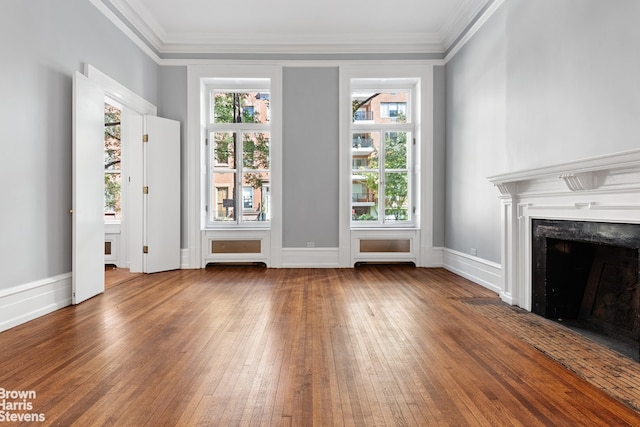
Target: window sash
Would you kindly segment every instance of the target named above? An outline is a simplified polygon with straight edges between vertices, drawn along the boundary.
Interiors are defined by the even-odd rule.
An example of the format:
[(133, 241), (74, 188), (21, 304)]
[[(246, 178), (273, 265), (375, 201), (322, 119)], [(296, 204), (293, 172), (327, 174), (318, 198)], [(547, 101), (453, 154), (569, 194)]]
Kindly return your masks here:
[[(351, 228), (372, 227), (388, 228), (399, 227), (414, 227), (416, 223), (415, 213), (416, 197), (415, 175), (416, 163), (414, 138), (417, 134), (415, 120), (411, 115), (416, 111), (415, 104), (418, 100), (416, 86), (411, 86), (409, 93), (409, 101), (403, 105), (394, 102), (396, 109), (407, 115), (407, 123), (368, 123), (357, 120), (350, 120), (350, 127), (352, 147), (349, 163), (351, 170)], [(367, 140), (360, 144), (355, 143), (355, 136), (359, 134), (378, 134), (382, 141), (387, 134), (394, 133), (406, 135), (406, 164), (402, 167), (387, 167), (385, 158), (386, 140), (380, 143), (376, 167), (360, 167), (364, 160), (354, 155), (354, 150), (370, 145)], [(380, 103), (380, 117), (389, 117), (390, 103)], [(372, 193), (363, 183), (368, 182), (377, 185), (376, 191)], [(386, 87), (375, 88), (367, 87), (370, 91), (379, 92), (389, 91)], [(352, 82), (351, 94), (358, 85)], [(402, 188), (406, 184), (406, 191)]]
[[(207, 179), (209, 188), (208, 192), (206, 226), (215, 228), (224, 227), (238, 227), (247, 226), (269, 228), (270, 224), (269, 190), (271, 178), (271, 148), (270, 144), (271, 130), (270, 123), (210, 123), (207, 127), (208, 134), (207, 145)], [(267, 159), (260, 160), (267, 167), (260, 167), (260, 161), (255, 160), (255, 152), (250, 154), (245, 152), (245, 138), (251, 135), (267, 135)], [(253, 200), (253, 208), (245, 208), (245, 188), (249, 186), (245, 180), (249, 176), (264, 180), (261, 184), (254, 188), (254, 192), (258, 192), (261, 196), (260, 201)], [(219, 148), (216, 137), (223, 135), (232, 139), (234, 146), (228, 150), (229, 158), (221, 159), (215, 148)], [(229, 194), (224, 207), (220, 209), (221, 201), (217, 200), (219, 188), (227, 185)], [(221, 180), (222, 174), (234, 175), (232, 179)]]

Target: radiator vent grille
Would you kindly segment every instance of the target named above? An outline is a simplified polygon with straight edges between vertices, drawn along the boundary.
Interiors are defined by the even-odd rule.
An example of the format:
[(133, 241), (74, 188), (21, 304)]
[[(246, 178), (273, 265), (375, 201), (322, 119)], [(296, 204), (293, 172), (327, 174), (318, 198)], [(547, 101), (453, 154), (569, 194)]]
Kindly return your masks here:
[(409, 253), (411, 250), (410, 239), (362, 239), (360, 242), (360, 252), (363, 253)]
[(261, 253), (261, 240), (211, 240), (211, 252), (215, 254), (226, 254), (249, 253), (255, 254), (256, 253)]

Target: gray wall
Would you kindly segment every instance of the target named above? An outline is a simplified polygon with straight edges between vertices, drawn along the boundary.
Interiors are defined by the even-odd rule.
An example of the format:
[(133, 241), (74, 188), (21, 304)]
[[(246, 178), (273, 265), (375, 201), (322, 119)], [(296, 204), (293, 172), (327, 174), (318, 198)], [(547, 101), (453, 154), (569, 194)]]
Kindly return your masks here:
[(288, 248), (306, 247), (307, 242), (315, 242), (315, 247), (325, 247), (336, 248), (338, 244), (339, 161), (338, 96), (339, 78), (338, 69), (334, 67), (319, 67), (299, 68), (287, 67), (283, 72), (283, 247)]
[(446, 75), (444, 66), (434, 66), (434, 124), (433, 147), (433, 221), (433, 247), (443, 247), (445, 239), (445, 177), (446, 169), (445, 165), (446, 141)]
[(508, 170), (529, 168), (640, 147), (640, 34), (640, 2), (636, 0), (545, 0), (539, 1), (512, 0), (507, 2), (507, 56), (508, 60), (507, 93), (507, 110)]
[(466, 253), (477, 247), (479, 257), (500, 263), (500, 217), (498, 193), (485, 179), (492, 175), (637, 148), (640, 129), (640, 57), (640, 27), (636, 22), (640, 12), (640, 2), (633, 0), (617, 0), (610, 2), (595, 0), (506, 0), (500, 8), (470, 41), (446, 64), (446, 220), (445, 243), (447, 248)]
[(479, 257), (500, 263), (499, 237), (500, 233), (500, 214), (497, 193), (486, 177), (505, 168), (505, 111), (506, 107), (505, 66), (505, 52), (504, 9), (499, 10), (446, 66), (446, 210), (445, 247), (469, 254), (474, 247)]
[(68, 212), (71, 206), (71, 109), (72, 75), (75, 70), (82, 70), (85, 63), (91, 64), (155, 104), (158, 91), (158, 66), (142, 52), (94, 7), (86, 0), (51, 1), (47, 0), (3, 0), (0, 16), (0, 32), (2, 65), (0, 69), (0, 122), (2, 126), (2, 146), (5, 157), (0, 173), (0, 180), (3, 184), (0, 214), (0, 261), (3, 268), (0, 277), (0, 290), (71, 271), (71, 219)]

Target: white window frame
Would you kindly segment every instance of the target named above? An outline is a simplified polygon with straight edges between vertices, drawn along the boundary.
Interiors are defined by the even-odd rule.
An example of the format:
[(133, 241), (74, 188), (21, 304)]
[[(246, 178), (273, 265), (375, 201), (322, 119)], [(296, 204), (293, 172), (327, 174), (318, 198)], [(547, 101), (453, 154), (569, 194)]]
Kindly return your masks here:
[[(369, 255), (361, 253), (358, 244), (363, 239), (387, 239), (405, 238), (411, 240), (411, 253), (399, 256), (378, 254), (370, 260), (385, 260), (412, 261), (418, 266), (432, 266), (433, 250), (433, 124), (434, 77), (433, 64), (397, 61), (387, 64), (364, 63), (360, 65), (348, 65), (340, 68), (339, 108), (340, 120), (340, 171), (339, 258), (341, 267), (352, 267), (355, 262), (366, 261)], [(418, 82), (416, 89), (417, 98), (411, 112), (413, 129), (415, 141), (414, 186), (413, 190), (415, 211), (413, 224), (381, 226), (370, 224), (354, 227), (351, 216), (352, 184), (352, 134), (354, 127), (352, 116), (352, 80), (368, 79), (372, 82), (382, 85), (390, 79), (394, 80), (394, 87), (401, 79), (408, 83)], [(361, 129), (358, 123), (355, 128)]]
[[(199, 268), (204, 266), (210, 256), (205, 249), (212, 238), (237, 238), (242, 235), (248, 239), (259, 238), (263, 243), (259, 261), (264, 261), (268, 266), (279, 267), (282, 263), (281, 257), (282, 247), (282, 66), (269, 64), (259, 61), (212, 61), (206, 64), (188, 66), (187, 72), (188, 98), (187, 165), (188, 175), (186, 184), (187, 198), (187, 250), (183, 251), (183, 265)], [(270, 78), (270, 152), (271, 160), (270, 167), (271, 179), (269, 184), (270, 192), (270, 227), (211, 227), (207, 225), (207, 217), (206, 206), (208, 186), (207, 164), (206, 159), (207, 151), (206, 140), (208, 136), (207, 127), (207, 86), (215, 80), (224, 78), (253, 79)]]
[[(398, 123), (394, 121), (387, 123), (375, 123), (352, 120), (350, 125), (351, 135), (358, 133), (378, 133), (380, 141), (380, 147), (377, 170), (370, 170), (379, 174), (379, 188), (377, 205), (378, 217), (377, 221), (351, 221), (351, 228), (415, 228), (417, 223), (415, 217), (417, 198), (415, 193), (416, 183), (419, 179), (416, 162), (416, 146), (418, 142), (416, 135), (416, 120), (415, 113), (419, 99), (418, 89), (419, 83), (418, 79), (409, 79), (401, 78), (382, 81), (365, 79), (351, 79), (350, 84), (351, 91), (368, 92), (375, 93), (405, 92), (409, 94), (409, 101), (404, 109), (408, 119), (406, 123)], [(407, 165), (405, 169), (409, 176), (408, 189), (408, 219), (401, 221), (388, 221), (385, 217), (385, 196), (386, 192), (384, 172), (390, 170), (385, 168), (385, 156), (386, 140), (385, 135), (390, 132), (402, 133), (408, 133), (407, 148)], [(385, 118), (380, 109), (381, 117)], [(394, 172), (402, 172), (398, 170)]]
[[(246, 227), (255, 228), (269, 228), (271, 225), (269, 220), (257, 221), (248, 221), (244, 219), (244, 192), (246, 187), (243, 183), (244, 174), (252, 171), (244, 167), (243, 162), (244, 154), (242, 150), (244, 133), (267, 133), (271, 140), (271, 122), (263, 123), (214, 123), (211, 119), (213, 111), (213, 93), (235, 93), (270, 92), (271, 80), (266, 78), (213, 78), (207, 80), (206, 87), (206, 127), (207, 131), (206, 150), (207, 173), (205, 209), (206, 213), (205, 225), (206, 229)], [(214, 133), (234, 133), (238, 135), (238, 143), (234, 150), (235, 166), (234, 170), (236, 194), (228, 194), (234, 201), (234, 213), (235, 217), (233, 221), (217, 221), (211, 218), (216, 208), (216, 188), (220, 186), (215, 184), (213, 180), (214, 174), (218, 172), (230, 172), (225, 168), (220, 168), (221, 164), (215, 164), (213, 152), (215, 148)], [(265, 170), (271, 180), (271, 168)], [(271, 165), (271, 152), (269, 161)]]

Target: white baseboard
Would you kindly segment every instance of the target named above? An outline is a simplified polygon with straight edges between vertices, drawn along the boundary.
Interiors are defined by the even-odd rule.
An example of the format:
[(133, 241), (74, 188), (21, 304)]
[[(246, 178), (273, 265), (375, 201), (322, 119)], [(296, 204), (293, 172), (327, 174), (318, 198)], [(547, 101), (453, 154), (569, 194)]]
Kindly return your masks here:
[(490, 261), (450, 249), (445, 248), (443, 251), (443, 264), (444, 268), (478, 284), (499, 294), (502, 292), (502, 270), (501, 265)]
[(339, 252), (339, 248), (282, 248), (282, 268), (340, 268)]
[(436, 268), (443, 267), (444, 263), (444, 248), (440, 247), (428, 247), (423, 249), (423, 253), (424, 255), (423, 259), (424, 265), (419, 265), (419, 267)]
[(72, 285), (72, 273), (68, 273), (21, 285), (0, 291), (0, 332), (29, 321), (67, 306), (71, 305)]
[[(340, 252), (339, 248), (282, 248), (282, 268), (340, 268)], [(419, 267), (443, 267), (444, 263), (444, 248), (431, 248), (426, 252), (424, 264)]]
[(180, 251), (181, 258), (180, 263), (181, 269), (199, 268), (201, 266), (193, 267), (190, 264), (190, 253), (188, 248), (186, 249), (182, 248)]

